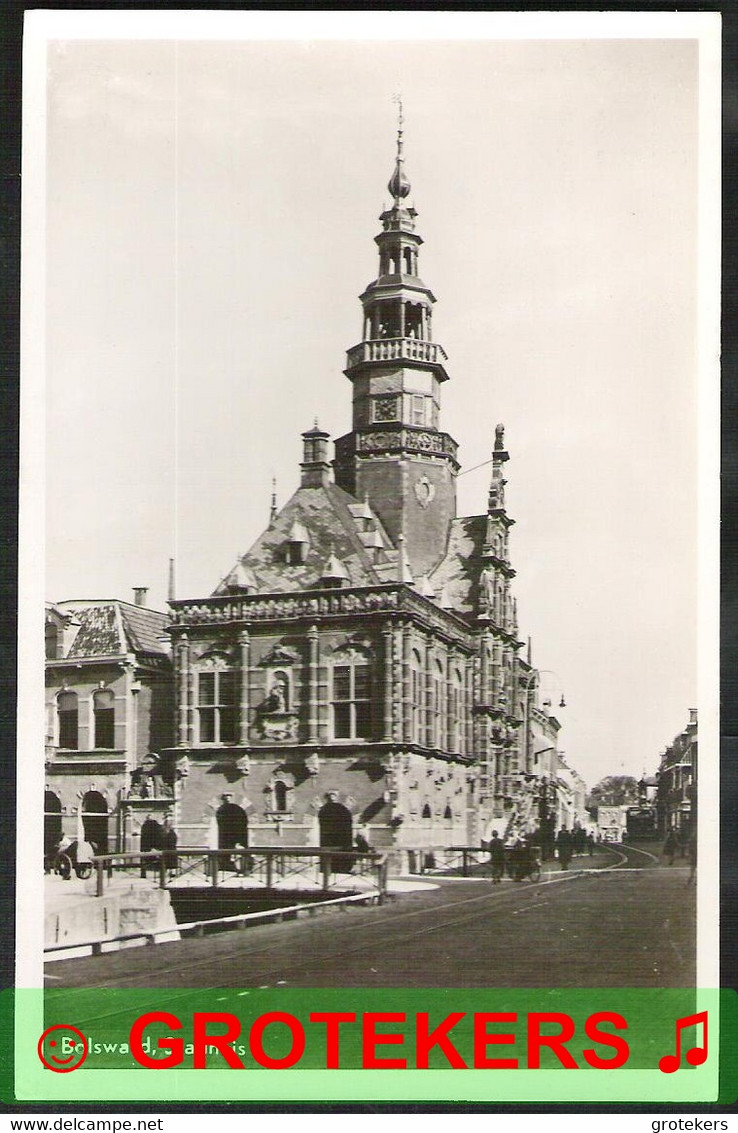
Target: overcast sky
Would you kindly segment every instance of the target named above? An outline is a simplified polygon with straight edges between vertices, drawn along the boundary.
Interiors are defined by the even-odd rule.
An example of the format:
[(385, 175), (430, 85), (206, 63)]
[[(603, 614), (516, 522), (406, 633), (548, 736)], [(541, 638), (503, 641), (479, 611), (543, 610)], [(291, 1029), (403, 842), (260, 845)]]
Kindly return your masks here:
[[(272, 475), (282, 505), (299, 484), (300, 435), (316, 418), (335, 438), (350, 429), (350, 386), (342, 372), (346, 349), (361, 339), (360, 293), (377, 272), (375, 237), (394, 160), (397, 89), (405, 100), (406, 167), (423, 239), (419, 272), (437, 296), (433, 335), (448, 351), (450, 380), (443, 388), (442, 427), (459, 442), (462, 471), (489, 459), (497, 422), (506, 426), (509, 513), (517, 520), (511, 542), (521, 634), (533, 638), (533, 657), (556, 701), (565, 692), (561, 746), (590, 785), (606, 774), (650, 772), (696, 702), (696, 367), (697, 47), (694, 40), (589, 40), (574, 41), (262, 42), (58, 41), (49, 47), (47, 97), (47, 598), (131, 597), (132, 586), (149, 585), (151, 605), (164, 607), (169, 556), (176, 557), (177, 597), (207, 596), (268, 519)], [(459, 515), (485, 511), (489, 467), (459, 478)]]

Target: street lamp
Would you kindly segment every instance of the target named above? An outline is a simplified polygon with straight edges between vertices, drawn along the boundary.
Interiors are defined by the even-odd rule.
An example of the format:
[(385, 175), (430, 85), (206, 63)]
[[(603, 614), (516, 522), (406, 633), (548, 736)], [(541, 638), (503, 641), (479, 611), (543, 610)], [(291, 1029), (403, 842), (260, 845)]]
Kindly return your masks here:
[[(560, 679), (558, 675), (555, 671), (545, 669), (541, 669), (537, 671), (540, 674), (546, 674), (553, 677), (557, 683), (555, 686), (551, 686), (550, 691), (556, 691), (560, 692), (559, 708), (566, 708), (566, 703)], [(552, 705), (552, 701), (550, 697), (543, 701), (544, 707), (550, 708)]]

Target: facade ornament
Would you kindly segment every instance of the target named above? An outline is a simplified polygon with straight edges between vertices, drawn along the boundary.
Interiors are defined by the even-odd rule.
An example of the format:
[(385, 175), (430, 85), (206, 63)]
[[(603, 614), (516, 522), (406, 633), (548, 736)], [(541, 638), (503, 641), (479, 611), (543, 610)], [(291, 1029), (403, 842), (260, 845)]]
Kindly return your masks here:
[(418, 503), (421, 508), (426, 509), (432, 501), (435, 495), (435, 487), (425, 474), (416, 481), (414, 488), (414, 493)]
[(245, 754), (236, 761), (235, 766), (240, 775), (244, 777), (248, 776), (250, 772), (251, 766), (250, 757), (246, 754)]
[(314, 753), (305, 759), (305, 767), (310, 776), (318, 776), (320, 769), (320, 759), (318, 753)]

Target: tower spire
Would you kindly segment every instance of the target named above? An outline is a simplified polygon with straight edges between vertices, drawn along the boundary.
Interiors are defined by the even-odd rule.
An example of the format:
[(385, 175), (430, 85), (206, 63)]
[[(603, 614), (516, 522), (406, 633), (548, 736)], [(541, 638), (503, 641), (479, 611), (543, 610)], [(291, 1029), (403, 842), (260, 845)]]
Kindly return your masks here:
[(394, 199), (395, 207), (399, 207), (400, 201), (409, 195), (411, 188), (410, 182), (404, 172), (403, 139), (403, 127), (404, 121), (402, 96), (399, 92), (393, 99), (398, 106), (397, 151), (394, 172), (388, 184), (388, 189)]
[(455, 515), (455, 479), (458, 467), (456, 442), (439, 428), (441, 385), (448, 380), (445, 351), (433, 338), (432, 317), (435, 296), (419, 275), (419, 254), (423, 241), (415, 226), (417, 211), (407, 199), (411, 186), (404, 170), (404, 106), (400, 94), (394, 96), (398, 107), (395, 166), (388, 187), (394, 201), (380, 216), (382, 229), (375, 238), (379, 259), (377, 275), (360, 296), (363, 317), (361, 341), (348, 351), (345, 374), (353, 386), (353, 431), (335, 441), (335, 483), (358, 500), (366, 497), (393, 544), (400, 549), (400, 534), (404, 535), (404, 552), (410, 573), (417, 578), (429, 572), (445, 554), (449, 523)]

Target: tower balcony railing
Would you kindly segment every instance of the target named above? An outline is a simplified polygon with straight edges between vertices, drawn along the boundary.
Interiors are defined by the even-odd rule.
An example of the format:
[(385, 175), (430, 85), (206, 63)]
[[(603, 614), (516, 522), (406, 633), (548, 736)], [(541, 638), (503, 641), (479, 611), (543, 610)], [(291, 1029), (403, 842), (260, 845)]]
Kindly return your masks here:
[(447, 360), (447, 355), (443, 347), (436, 343), (414, 338), (401, 337), (365, 340), (347, 351), (347, 368), (349, 369), (363, 362), (406, 360), (418, 361), (434, 364), (444, 364)]

